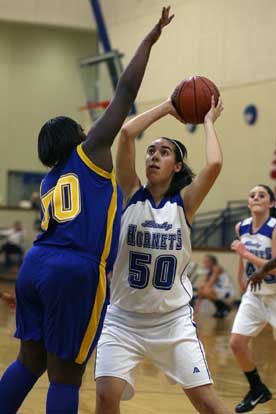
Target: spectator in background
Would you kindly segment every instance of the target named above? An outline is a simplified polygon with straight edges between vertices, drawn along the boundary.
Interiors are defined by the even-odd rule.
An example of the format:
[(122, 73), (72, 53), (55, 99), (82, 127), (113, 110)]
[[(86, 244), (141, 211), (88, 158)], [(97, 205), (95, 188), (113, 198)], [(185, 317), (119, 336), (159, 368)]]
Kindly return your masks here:
[(41, 232), (41, 220), (39, 219), (35, 219), (33, 225), (33, 230), (35, 231), (36, 235), (40, 232)]
[(10, 308), (15, 309), (16, 305), (16, 301), (15, 296), (6, 292), (4, 292), (0, 291), (0, 300), (2, 300), (5, 304), (9, 306)]
[(208, 299), (213, 302), (216, 308), (216, 312), (212, 315), (215, 317), (220, 318), (227, 316), (230, 310), (230, 307), (227, 302), (233, 297), (234, 291), (234, 286), (231, 279), (230, 275), (220, 266), (216, 257), (212, 255), (205, 255), (203, 263), (207, 273), (203, 284), (199, 287), (195, 304), (195, 309), (198, 309), (202, 299)]
[(33, 224), (33, 228), (36, 234), (37, 234), (42, 230), (41, 227), (40, 208), (40, 194), (37, 192), (33, 192), (31, 198), (31, 207), (35, 213), (35, 219)]
[(39, 212), (40, 208), (40, 194), (37, 192), (33, 192), (31, 198), (31, 208), (34, 210)]
[(12, 255), (17, 254), (19, 258), (20, 265), (23, 258), (24, 250), (24, 239), (25, 233), (21, 221), (15, 221), (12, 227), (8, 229), (4, 229), (0, 230), (0, 236), (6, 237), (5, 243), (1, 246), (0, 251), (1, 254), (4, 253), (4, 262), (5, 266), (9, 267), (12, 263)]

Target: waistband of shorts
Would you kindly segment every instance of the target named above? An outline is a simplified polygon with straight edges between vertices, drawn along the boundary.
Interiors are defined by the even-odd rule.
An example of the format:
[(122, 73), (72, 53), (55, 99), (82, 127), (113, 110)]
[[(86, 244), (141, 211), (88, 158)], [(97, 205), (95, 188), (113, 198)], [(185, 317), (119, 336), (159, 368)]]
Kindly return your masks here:
[[(74, 249), (67, 247), (52, 245), (54, 246), (46, 245), (33, 245), (29, 251), (27, 252), (29, 253), (34, 252), (38, 252), (43, 253), (43, 252), (48, 255), (52, 253), (53, 254), (57, 253), (61, 254), (65, 253), (63, 254), (75, 255), (81, 258), (87, 259), (89, 261), (99, 266), (100, 264), (100, 263), (99, 259), (87, 253)], [(106, 263), (101, 263), (102, 266), (106, 267)]]
[(192, 321), (193, 317), (193, 310), (189, 304), (176, 309), (168, 313), (143, 313), (133, 312), (127, 311), (113, 304), (108, 306), (106, 317), (106, 320), (115, 321), (119, 319), (121, 321), (123, 320), (126, 325), (131, 326), (133, 325), (139, 327), (154, 326), (161, 325), (168, 322), (172, 321), (182, 316), (191, 318)]

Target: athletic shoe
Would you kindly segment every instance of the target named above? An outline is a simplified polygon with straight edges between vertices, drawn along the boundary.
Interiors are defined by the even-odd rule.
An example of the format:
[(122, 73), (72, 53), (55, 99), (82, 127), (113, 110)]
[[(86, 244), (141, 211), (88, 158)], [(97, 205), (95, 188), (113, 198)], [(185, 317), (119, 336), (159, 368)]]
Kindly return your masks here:
[(222, 310), (217, 310), (212, 316), (215, 318), (223, 318), (227, 316), (229, 314), (230, 310), (227, 308), (226, 308)]
[(260, 403), (264, 403), (272, 399), (272, 395), (268, 388), (264, 385), (261, 389), (256, 392), (257, 391), (249, 390), (249, 391), (241, 402), (235, 407), (235, 411), (238, 413), (242, 413), (251, 411), (252, 410), (256, 407), (256, 405)]

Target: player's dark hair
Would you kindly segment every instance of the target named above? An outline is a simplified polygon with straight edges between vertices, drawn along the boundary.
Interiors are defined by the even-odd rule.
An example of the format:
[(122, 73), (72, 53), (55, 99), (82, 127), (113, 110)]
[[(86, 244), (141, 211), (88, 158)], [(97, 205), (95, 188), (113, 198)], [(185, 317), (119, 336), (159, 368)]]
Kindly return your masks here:
[(258, 184), (258, 186), (262, 187), (266, 190), (269, 195), (270, 199), (270, 201), (274, 202), (274, 206), (271, 208), (270, 209), (270, 216), (275, 218), (276, 216), (276, 208), (275, 201), (276, 203), (275, 195), (273, 191), (269, 186), (262, 184)]
[(72, 151), (83, 139), (79, 124), (71, 118), (63, 116), (59, 116), (48, 121), (42, 126), (38, 136), (38, 155), (41, 162), (46, 166), (51, 168), (60, 163), (64, 162), (68, 157)]
[(212, 265), (214, 265), (214, 266), (218, 264), (218, 260), (217, 260), (216, 256), (212, 255), (209, 255), (209, 254), (205, 256), (211, 261)]
[(187, 151), (185, 146), (179, 141), (175, 139), (171, 139), (166, 137), (161, 138), (167, 140), (174, 145), (174, 149), (175, 159), (176, 163), (181, 162), (182, 164), (182, 169), (178, 172), (175, 173), (173, 177), (170, 185), (165, 195), (166, 197), (172, 196), (191, 183), (195, 175), (188, 165), (185, 162), (187, 155)]

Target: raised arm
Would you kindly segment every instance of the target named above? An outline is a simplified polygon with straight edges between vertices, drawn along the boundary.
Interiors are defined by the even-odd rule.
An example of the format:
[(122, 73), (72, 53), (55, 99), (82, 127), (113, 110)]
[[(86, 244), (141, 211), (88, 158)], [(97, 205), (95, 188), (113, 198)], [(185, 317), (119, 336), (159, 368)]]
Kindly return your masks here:
[(83, 148), (88, 157), (98, 166), (108, 171), (112, 171), (112, 160), (110, 148), (126, 117), (135, 99), (142, 81), (149, 57), (152, 46), (159, 38), (163, 28), (171, 22), (174, 15), (170, 16), (170, 7), (162, 8), (162, 15), (158, 22), (142, 42), (138, 48), (134, 56), (121, 76), (116, 89), (115, 94), (110, 104), (102, 116), (98, 119), (89, 132), (86, 140), (83, 145)]
[(197, 210), (213, 185), (222, 167), (222, 154), (220, 146), (214, 126), (214, 123), (220, 115), (223, 109), (224, 108), (220, 97), (217, 106), (215, 106), (214, 96), (212, 99), (211, 110), (206, 114), (204, 122), (205, 139), (206, 163), (205, 167), (202, 169), (190, 185), (186, 187), (182, 190), (182, 196), (185, 201), (185, 205), (186, 217), (191, 224), (194, 215)]
[(141, 114), (124, 124), (121, 130), (118, 143), (116, 157), (116, 175), (118, 183), (122, 189), (126, 201), (136, 190), (141, 184), (136, 172), (135, 161), (135, 138), (148, 128), (148, 127), (161, 118), (171, 113), (174, 109), (170, 100), (168, 100)]

